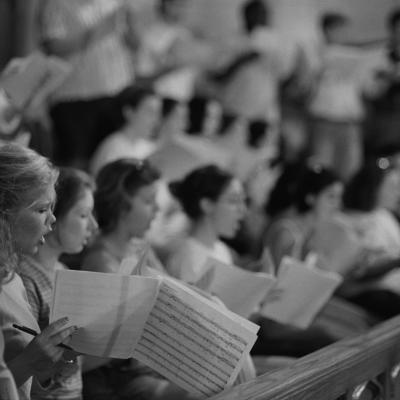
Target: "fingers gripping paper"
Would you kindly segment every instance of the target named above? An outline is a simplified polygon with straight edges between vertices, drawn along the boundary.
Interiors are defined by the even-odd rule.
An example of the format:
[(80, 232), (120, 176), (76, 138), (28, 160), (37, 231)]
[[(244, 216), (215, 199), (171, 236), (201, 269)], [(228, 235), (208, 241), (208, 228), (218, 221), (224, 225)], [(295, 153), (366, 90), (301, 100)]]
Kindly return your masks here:
[(69, 316), (70, 320), (81, 328), (72, 339), (71, 346), (76, 350), (86, 354), (124, 358), (134, 357), (146, 364), (176, 384), (190, 392), (207, 396), (217, 393), (233, 384), (245, 359), (257, 337), (258, 326), (213, 303), (171, 278), (153, 278), (75, 271), (57, 271), (56, 282), (52, 314), (53, 320), (62, 316)]
[(129, 358), (141, 334), (142, 326), (156, 300), (157, 293), (160, 283), (157, 279), (130, 277), (111, 274), (79, 271), (57, 271), (53, 296), (51, 319), (53, 321), (65, 316), (69, 317), (71, 323), (81, 328), (73, 337), (70, 345), (75, 350), (82, 353), (102, 357)]
[(284, 257), (279, 268), (278, 281), (275, 289), (279, 289), (282, 293), (279, 299), (273, 302), (266, 302), (260, 311), (263, 316), (270, 318), (283, 323), (289, 323), (300, 328), (307, 328), (321, 309), (331, 297), (336, 289), (342, 281), (342, 277), (338, 274), (331, 272), (323, 271), (316, 268), (312, 268), (306, 264), (298, 261), (289, 257)]
[(219, 297), (230, 310), (246, 318), (248, 318), (252, 313), (256, 312), (261, 302), (266, 296), (268, 292), (276, 283), (276, 279), (271, 274), (250, 272), (233, 265), (228, 265), (210, 257), (206, 261), (203, 270), (208, 271), (203, 276), (201, 280), (195, 283), (198, 286), (200, 281), (203, 285), (208, 273), (213, 272), (206, 287), (201, 288)]

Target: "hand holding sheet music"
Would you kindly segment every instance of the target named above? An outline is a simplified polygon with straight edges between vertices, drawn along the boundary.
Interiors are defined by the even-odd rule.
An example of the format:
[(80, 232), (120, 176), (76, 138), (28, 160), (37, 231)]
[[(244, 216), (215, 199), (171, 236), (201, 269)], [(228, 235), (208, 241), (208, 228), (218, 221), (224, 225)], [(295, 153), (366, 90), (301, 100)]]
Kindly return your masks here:
[(51, 321), (61, 316), (69, 316), (70, 322), (80, 327), (70, 343), (75, 350), (85, 354), (107, 357), (126, 358), (135, 357), (176, 384), (190, 392), (206, 396), (214, 394), (233, 384), (245, 359), (257, 337), (258, 326), (209, 301), (189, 288), (170, 278), (154, 278), (90, 272), (57, 270), (51, 317)]
[[(276, 279), (272, 274), (250, 272), (238, 267), (232, 265), (228, 265), (209, 257), (206, 261), (205, 265), (202, 271), (206, 271), (204, 275), (210, 274), (210, 270), (213, 270), (212, 278), (209, 281), (207, 287), (201, 288), (215, 295), (222, 300), (225, 305), (232, 311), (246, 318), (258, 310), (260, 304), (270, 290), (275, 284)], [(198, 281), (204, 283), (204, 279)]]
[(329, 299), (342, 281), (343, 278), (338, 274), (333, 272), (328, 272), (313, 268), (303, 263), (289, 257), (284, 257), (279, 270), (277, 285), (276, 287), (281, 291), (281, 295), (274, 302), (266, 301), (260, 312), (264, 316), (281, 322), (286, 323), (302, 328), (308, 327), (316, 315)]

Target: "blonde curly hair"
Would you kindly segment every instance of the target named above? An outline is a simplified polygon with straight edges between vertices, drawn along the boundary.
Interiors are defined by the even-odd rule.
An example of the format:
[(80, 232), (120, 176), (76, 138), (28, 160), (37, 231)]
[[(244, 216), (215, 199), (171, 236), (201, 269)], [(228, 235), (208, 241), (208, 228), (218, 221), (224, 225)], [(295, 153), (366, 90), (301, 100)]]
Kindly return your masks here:
[(30, 206), (50, 185), (54, 185), (57, 179), (58, 173), (49, 160), (30, 149), (16, 144), (8, 144), (0, 147), (0, 284), (12, 275), (18, 264), (18, 260), (20, 255), (16, 250), (15, 242), (11, 231), (10, 222), (17, 212)]

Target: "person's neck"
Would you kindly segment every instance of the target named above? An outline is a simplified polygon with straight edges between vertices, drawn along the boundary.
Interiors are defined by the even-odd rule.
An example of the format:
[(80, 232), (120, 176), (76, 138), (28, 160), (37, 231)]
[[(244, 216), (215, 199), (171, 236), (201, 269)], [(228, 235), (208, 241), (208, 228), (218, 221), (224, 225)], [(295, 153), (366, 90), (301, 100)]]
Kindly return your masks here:
[(130, 242), (133, 238), (128, 232), (123, 229), (115, 229), (114, 231), (103, 235), (103, 237), (108, 243), (112, 248), (116, 255), (123, 257), (127, 250), (129, 246)]
[(59, 247), (48, 242), (47, 242), (42, 246), (40, 247), (37, 253), (34, 257), (43, 267), (50, 271), (54, 270), (57, 263), (62, 253), (61, 249)]
[(191, 230), (190, 236), (192, 237), (207, 247), (211, 249), (218, 240), (218, 236), (215, 230), (210, 222), (205, 219), (201, 221), (194, 224)]
[(144, 123), (143, 123), (139, 120), (138, 120), (133, 123), (127, 124), (122, 128), (120, 132), (128, 139), (133, 142), (139, 138), (149, 138), (151, 134), (151, 133)]
[(318, 224), (319, 220), (317, 215), (315, 213), (311, 212), (308, 212), (298, 215), (298, 219), (304, 231), (308, 232), (312, 231), (314, 227)]

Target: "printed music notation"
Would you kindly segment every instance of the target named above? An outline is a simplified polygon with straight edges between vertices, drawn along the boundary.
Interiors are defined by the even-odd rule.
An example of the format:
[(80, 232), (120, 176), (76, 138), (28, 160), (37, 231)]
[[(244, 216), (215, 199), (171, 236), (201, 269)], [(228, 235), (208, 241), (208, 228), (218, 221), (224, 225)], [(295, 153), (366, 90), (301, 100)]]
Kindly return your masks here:
[(57, 271), (55, 288), (53, 297), (52, 320), (67, 315), (72, 323), (80, 327), (70, 344), (76, 351), (86, 354), (104, 357), (123, 358), (135, 357), (177, 385), (190, 392), (206, 396), (218, 393), (233, 384), (257, 337), (258, 326), (233, 313), (219, 304), (213, 302), (172, 278), (131, 276), (79, 271)]

